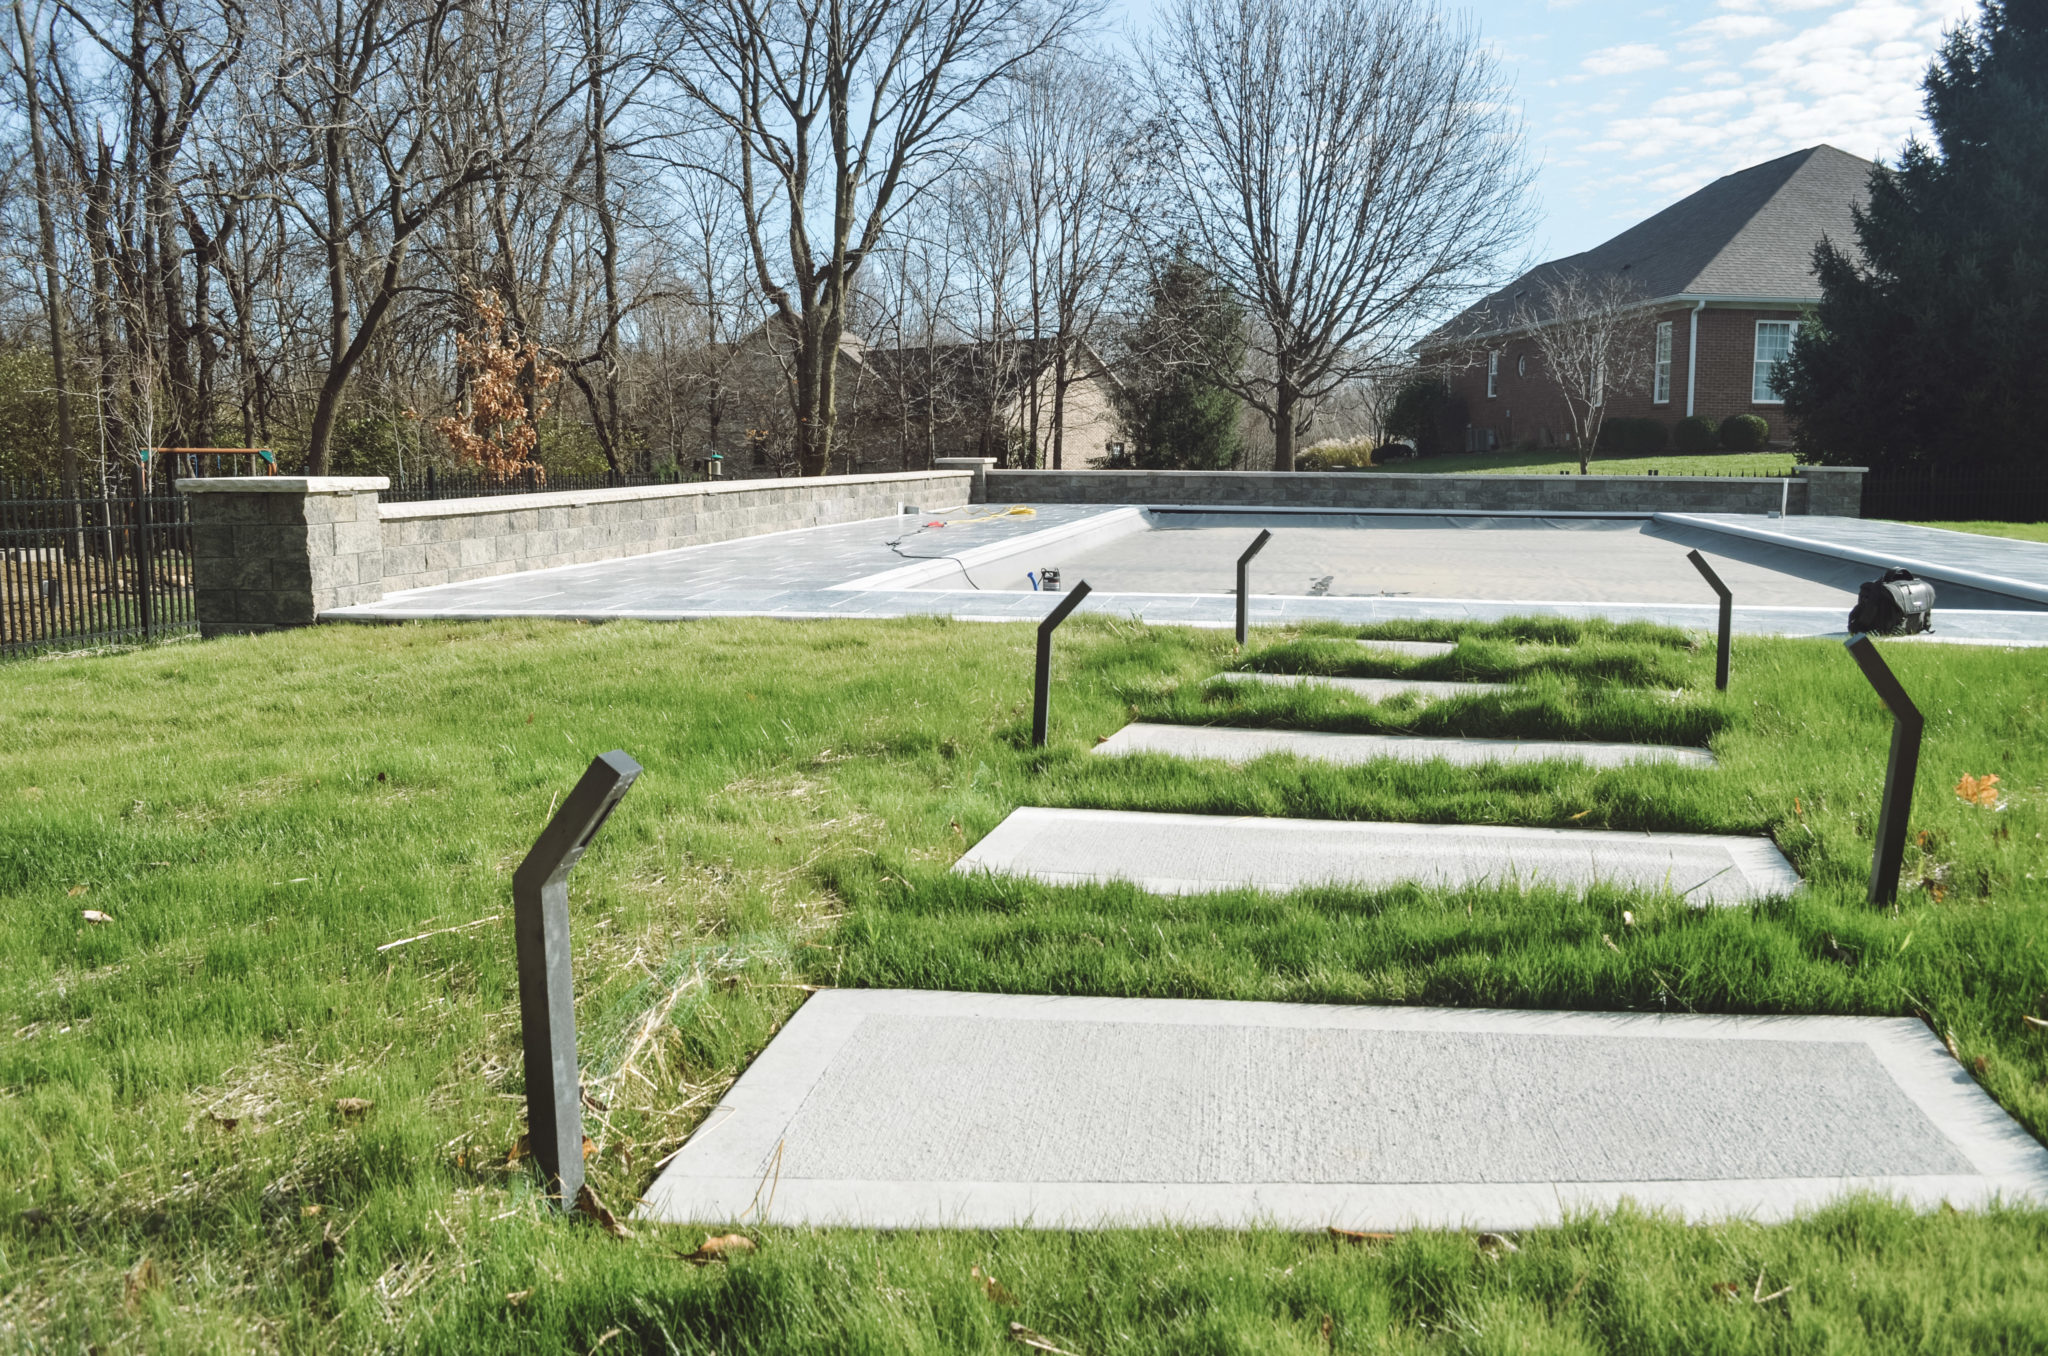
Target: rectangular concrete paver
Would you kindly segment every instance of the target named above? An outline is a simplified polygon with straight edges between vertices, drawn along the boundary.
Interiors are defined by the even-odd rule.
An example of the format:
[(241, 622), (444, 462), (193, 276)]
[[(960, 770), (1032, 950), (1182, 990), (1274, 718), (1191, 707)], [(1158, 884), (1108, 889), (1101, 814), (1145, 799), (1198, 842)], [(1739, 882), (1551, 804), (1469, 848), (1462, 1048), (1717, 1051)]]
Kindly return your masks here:
[(1360, 639), (1355, 644), (1375, 652), (1411, 658), (1434, 658), (1452, 653), (1457, 647), (1454, 642), (1438, 642), (1380, 639)]
[(835, 989), (812, 996), (724, 1098), (645, 1195), (642, 1219), (888, 1228), (1095, 1227), (1171, 1222), (1191, 1226), (1532, 1228), (1627, 1199), (1694, 1218), (1783, 1218), (1857, 1190), (1898, 1196), (1920, 1207), (2048, 1200), (2048, 1154), (1967, 1077), (1924, 1024), (1910, 1019), (1521, 1012)]
[(1023, 807), (1015, 810), (955, 863), (956, 873), (988, 872), (1062, 884), (1126, 881), (1155, 894), (1178, 895), (1247, 888), (1278, 892), (1323, 885), (1381, 888), (1409, 882), (1449, 887), (1492, 884), (1582, 889), (1597, 882), (1635, 890), (1676, 892), (1695, 904), (1733, 905), (1792, 893), (1800, 883), (1796, 872), (1768, 838), (1486, 826), (1363, 822)]
[(1331, 687), (1375, 702), (1405, 695), (1428, 700), (1508, 692), (1514, 685), (1482, 682), (1452, 682), (1379, 678), (1357, 678), (1307, 674), (1284, 674), (1257, 672), (1226, 672), (1215, 675), (1216, 681), (1255, 682), (1279, 686)]
[(1674, 763), (1697, 767), (1714, 767), (1714, 757), (1707, 749), (1641, 744), (1342, 734), (1296, 730), (1135, 723), (1122, 728), (1093, 750), (1102, 755), (1153, 753), (1188, 759), (1214, 759), (1237, 763), (1279, 753), (1312, 761), (1354, 766), (1382, 758), (1414, 763), (1442, 759), (1460, 766), (1570, 760), (1608, 768), (1646, 762)]

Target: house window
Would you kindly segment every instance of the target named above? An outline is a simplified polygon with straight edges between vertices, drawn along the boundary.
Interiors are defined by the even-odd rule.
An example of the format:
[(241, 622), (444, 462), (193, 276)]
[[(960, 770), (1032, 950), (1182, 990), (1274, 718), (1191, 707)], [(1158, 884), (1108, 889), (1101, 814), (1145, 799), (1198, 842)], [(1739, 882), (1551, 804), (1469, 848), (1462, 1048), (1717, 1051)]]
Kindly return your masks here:
[(1666, 321), (1657, 323), (1655, 333), (1655, 358), (1653, 392), (1653, 402), (1660, 404), (1670, 403), (1671, 397), (1673, 322)]
[(1756, 403), (1782, 404), (1783, 397), (1776, 384), (1778, 367), (1790, 355), (1796, 326), (1793, 321), (1758, 321), (1756, 325), (1753, 374), (1752, 401)]
[(1486, 396), (1490, 399), (1498, 396), (1499, 363), (1500, 355), (1498, 350), (1491, 350), (1488, 354)]

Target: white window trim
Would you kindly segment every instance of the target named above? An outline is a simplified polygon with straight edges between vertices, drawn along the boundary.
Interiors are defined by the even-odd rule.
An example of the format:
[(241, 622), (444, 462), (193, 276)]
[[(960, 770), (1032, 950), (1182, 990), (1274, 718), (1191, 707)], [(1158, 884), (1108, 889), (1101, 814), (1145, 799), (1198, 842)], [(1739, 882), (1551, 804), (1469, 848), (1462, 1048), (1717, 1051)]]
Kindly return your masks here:
[(1671, 403), (1672, 393), (1674, 326), (1672, 321), (1661, 321), (1656, 323), (1653, 356), (1653, 405), (1667, 405)]
[(1500, 350), (1496, 349), (1488, 351), (1487, 379), (1486, 384), (1486, 398), (1491, 399), (1498, 398), (1498, 388)]
[[(1766, 325), (1784, 325), (1790, 328), (1786, 349), (1787, 358), (1796, 339), (1798, 321), (1794, 320), (1773, 319), (1756, 321), (1752, 353), (1752, 383), (1750, 403), (1757, 405), (1781, 406), (1785, 403), (1782, 394), (1769, 398), (1757, 396), (1756, 366), (1763, 360), (1757, 357), (1760, 345), (1762, 327)], [(1782, 364), (1784, 358), (1773, 362), (1773, 369)]]

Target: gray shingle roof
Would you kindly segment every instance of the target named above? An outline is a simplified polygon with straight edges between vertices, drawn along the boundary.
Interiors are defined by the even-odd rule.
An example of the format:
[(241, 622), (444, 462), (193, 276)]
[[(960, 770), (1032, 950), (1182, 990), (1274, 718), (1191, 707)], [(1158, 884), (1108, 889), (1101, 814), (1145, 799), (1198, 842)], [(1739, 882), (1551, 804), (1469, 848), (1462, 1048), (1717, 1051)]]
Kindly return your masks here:
[(1812, 269), (1812, 251), (1823, 235), (1845, 249), (1854, 249), (1852, 206), (1866, 203), (1871, 162), (1822, 144), (1723, 177), (1589, 251), (1544, 263), (1471, 307), (1437, 331), (1423, 345), (1455, 335), (1479, 335), (1507, 329), (1518, 304), (1534, 306), (1544, 281), (1565, 271), (1629, 278), (1646, 298), (1693, 296), (1819, 300), (1819, 288)]

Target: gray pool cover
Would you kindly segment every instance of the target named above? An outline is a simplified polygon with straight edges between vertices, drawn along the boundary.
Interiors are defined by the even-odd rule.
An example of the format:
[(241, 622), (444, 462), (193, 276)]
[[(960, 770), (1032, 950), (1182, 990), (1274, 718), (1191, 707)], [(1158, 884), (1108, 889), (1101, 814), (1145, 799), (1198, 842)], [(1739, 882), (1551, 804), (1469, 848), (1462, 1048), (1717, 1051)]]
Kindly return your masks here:
[(1856, 1189), (1883, 1192), (1920, 1204), (1980, 1205), (1997, 1195), (2048, 1202), (2048, 1154), (1972, 1082), (1922, 1023), (1908, 1019), (1784, 1018), (1592, 1014), (841, 990), (814, 995), (714, 1110), (645, 1196), (643, 1219), (907, 1227), (1090, 1227), (1150, 1223), (1298, 1228), (1533, 1227), (1626, 1199), (1696, 1217), (1780, 1218)]

